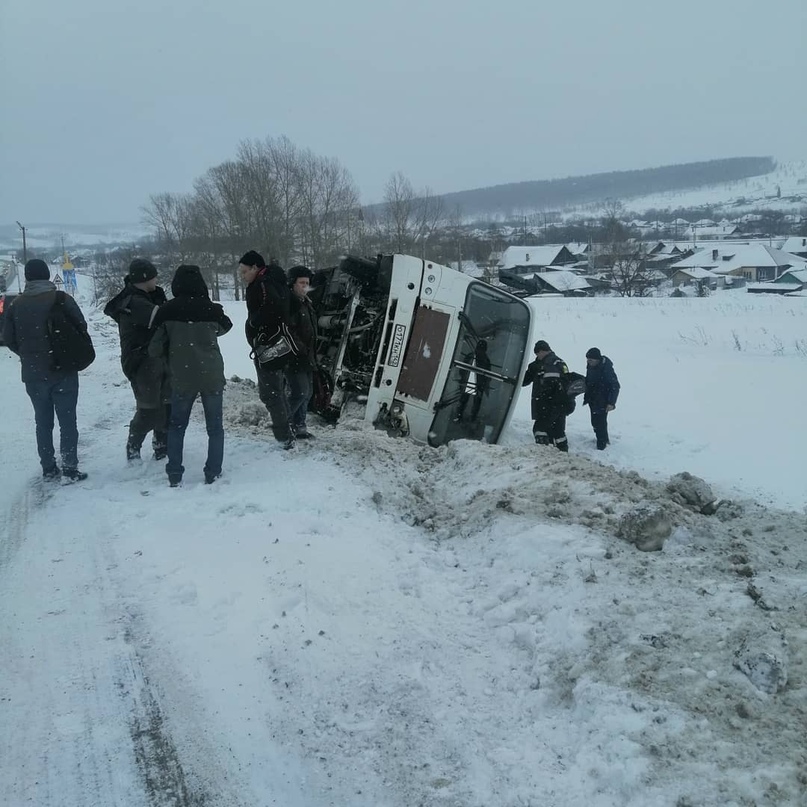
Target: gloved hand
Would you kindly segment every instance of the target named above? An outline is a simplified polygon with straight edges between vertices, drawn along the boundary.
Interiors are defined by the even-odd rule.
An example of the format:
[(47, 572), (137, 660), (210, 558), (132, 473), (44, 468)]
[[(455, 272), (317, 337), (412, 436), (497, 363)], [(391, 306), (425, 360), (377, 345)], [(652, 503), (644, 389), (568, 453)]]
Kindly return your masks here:
[(606, 412), (610, 412), (614, 410), (615, 409), (615, 405), (609, 404), (606, 407)]

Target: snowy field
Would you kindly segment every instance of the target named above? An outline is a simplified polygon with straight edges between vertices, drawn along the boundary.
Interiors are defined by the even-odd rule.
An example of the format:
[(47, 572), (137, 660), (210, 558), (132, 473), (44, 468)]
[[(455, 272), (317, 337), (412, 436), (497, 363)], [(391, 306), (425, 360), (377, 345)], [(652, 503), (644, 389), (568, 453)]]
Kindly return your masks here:
[[(169, 490), (161, 463), (126, 466), (123, 449), (133, 398), (121, 375), (113, 322), (85, 306), (100, 356), (82, 377), (79, 415), (81, 467), (91, 476), (80, 486), (44, 486), (39, 477), (31, 410), (14, 356), (0, 347), (2, 466), (0, 546), (0, 805), (50, 807), (189, 805), (320, 807), (776, 807), (807, 805), (807, 427), (807, 300), (730, 292), (703, 299), (536, 299), (536, 338), (545, 338), (573, 370), (583, 371), (585, 350), (595, 344), (613, 360), (622, 385), (607, 452), (596, 452), (586, 408), (569, 417), (570, 454), (532, 445), (527, 389), (501, 446), (459, 442), (437, 450), (393, 440), (351, 419), (334, 429), (312, 422), (316, 440), (285, 453), (269, 438), (242, 335), (243, 305), (226, 304), (236, 326), (222, 341), (228, 375), (247, 379), (227, 386), (225, 472), (219, 483), (203, 485), (204, 429), (197, 411), (187, 434), (184, 487)], [(641, 504), (660, 507), (674, 527), (661, 552), (641, 552), (621, 537), (623, 516)], [(666, 483), (680, 471), (702, 477), (723, 502), (714, 516), (694, 512)]]

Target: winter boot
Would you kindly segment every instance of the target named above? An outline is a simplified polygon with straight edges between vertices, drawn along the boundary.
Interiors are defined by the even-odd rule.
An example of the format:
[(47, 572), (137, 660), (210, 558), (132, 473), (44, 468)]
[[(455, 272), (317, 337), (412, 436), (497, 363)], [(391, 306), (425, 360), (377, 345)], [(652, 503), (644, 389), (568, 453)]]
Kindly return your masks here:
[(153, 453), (153, 460), (160, 461), (166, 459), (167, 455), (167, 433), (163, 432), (154, 432), (152, 443)]
[(80, 471), (76, 468), (67, 469), (67, 468), (62, 471), (62, 478), (70, 482), (85, 481), (89, 474)]
[(43, 470), (43, 478), (47, 480), (57, 479), (61, 477), (61, 471), (59, 467), (55, 465), (51, 467)]
[(133, 433), (130, 430), (126, 446), (126, 451), (127, 461), (130, 462), (136, 461), (141, 459), (141, 448), (145, 435), (140, 435)]

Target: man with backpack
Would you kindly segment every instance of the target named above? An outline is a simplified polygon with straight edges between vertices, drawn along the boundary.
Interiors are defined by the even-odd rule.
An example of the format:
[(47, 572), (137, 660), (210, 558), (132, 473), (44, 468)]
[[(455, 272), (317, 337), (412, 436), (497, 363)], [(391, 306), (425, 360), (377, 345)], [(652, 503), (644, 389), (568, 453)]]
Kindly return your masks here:
[(591, 422), (596, 438), (596, 448), (603, 451), (610, 442), (608, 432), (607, 421), (608, 413), (614, 410), (620, 389), (620, 385), (611, 360), (602, 354), (599, 348), (593, 347), (587, 351), (586, 356), (587, 363), (586, 382), (586, 388), (583, 405), (589, 405)]
[[(4, 340), (9, 349), (20, 356), (22, 380), (34, 408), (37, 446), (44, 479), (63, 479), (67, 481), (83, 481), (88, 475), (78, 469), (78, 436), (76, 415), (79, 387), (78, 370), (64, 365), (55, 368), (49, 323), (55, 304), (60, 306), (65, 325), (80, 333), (85, 342), (90, 342), (86, 322), (79, 307), (71, 297), (57, 290), (50, 278), (50, 269), (42, 259), (30, 259), (24, 269), (26, 283), (23, 292), (11, 304), (4, 318)], [(59, 420), (61, 469), (56, 461), (53, 440), (54, 416)]]
[(157, 269), (147, 259), (137, 258), (131, 262), (121, 291), (107, 303), (103, 311), (116, 322), (119, 329), (122, 371), (132, 386), (137, 409), (130, 423), (126, 447), (126, 457), (129, 462), (140, 460), (143, 443), (148, 433), (152, 432), (153, 457), (157, 461), (167, 457), (167, 423), (169, 415), (170, 390), (166, 364), (162, 357), (149, 357), (147, 348), (152, 332), (152, 322), (159, 306), (166, 302), (166, 296), (162, 288), (157, 285)]
[(538, 340), (534, 346), (535, 360), (529, 364), (521, 386), (532, 384), (531, 415), (534, 421), (533, 432), (537, 445), (554, 445), (559, 451), (568, 452), (568, 441), (565, 433), (566, 417), (570, 410), (574, 399), (567, 394), (566, 382), (569, 372), (565, 363), (555, 355), (546, 340)]

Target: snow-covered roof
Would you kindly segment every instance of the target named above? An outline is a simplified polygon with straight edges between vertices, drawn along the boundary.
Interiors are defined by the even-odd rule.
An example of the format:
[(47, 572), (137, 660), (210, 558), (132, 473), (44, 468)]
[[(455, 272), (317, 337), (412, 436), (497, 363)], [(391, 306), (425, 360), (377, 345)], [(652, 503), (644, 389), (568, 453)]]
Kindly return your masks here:
[(565, 245), (551, 245), (539, 246), (515, 246), (509, 247), (502, 253), (501, 264), (502, 268), (510, 268), (520, 266), (550, 266), (557, 258), (561, 251), (565, 249)]
[(684, 267), (684, 268), (677, 269), (676, 274), (681, 273), (695, 280), (708, 279), (716, 279), (719, 275), (707, 269), (700, 267), (692, 267), (688, 268)]
[(570, 271), (560, 270), (540, 273), (533, 274), (533, 278), (539, 278), (543, 283), (560, 292), (580, 290), (587, 290), (591, 288), (590, 284), (582, 277)]
[(590, 250), (590, 244), (585, 242), (571, 242), (566, 245), (567, 249), (574, 255), (579, 255), (584, 254)]
[(807, 284), (807, 263), (802, 263), (800, 268), (796, 266), (785, 271), (782, 276), (786, 280), (778, 282), (787, 283), (790, 278), (801, 284)]
[(800, 268), (802, 261), (790, 254), (766, 245), (758, 244), (726, 244), (698, 250), (696, 253), (673, 264), (672, 268), (676, 270), (686, 268), (699, 267), (712, 270), (720, 274), (726, 274), (741, 268), (762, 267), (781, 267), (796, 266)]
[(692, 236), (693, 232), (699, 238), (719, 238), (734, 234), (738, 232), (738, 227), (735, 225), (722, 226), (714, 225), (708, 226), (697, 224), (687, 229), (686, 233)]
[(807, 252), (807, 237), (799, 236), (792, 236), (785, 239), (780, 248), (782, 251), (792, 253)]

